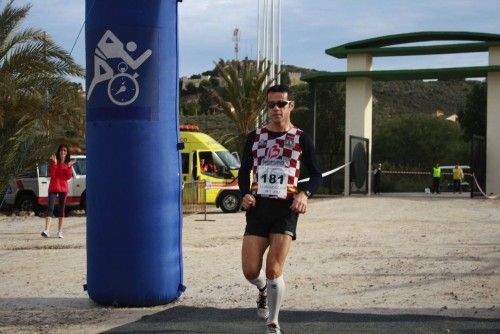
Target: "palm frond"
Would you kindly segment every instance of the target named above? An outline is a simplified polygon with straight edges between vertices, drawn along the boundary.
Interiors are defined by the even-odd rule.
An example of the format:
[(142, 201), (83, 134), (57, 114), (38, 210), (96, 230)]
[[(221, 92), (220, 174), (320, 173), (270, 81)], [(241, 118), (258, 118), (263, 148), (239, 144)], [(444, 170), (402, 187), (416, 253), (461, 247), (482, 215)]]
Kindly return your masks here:
[(57, 45), (44, 31), (30, 28), (21, 30), (20, 25), (29, 12), (30, 6), (15, 7), (10, 0), (0, 12), (0, 161), (0, 191), (9, 179), (30, 168), (37, 162), (46, 160), (61, 142), (80, 146), (84, 144), (85, 128), (84, 99), (78, 85), (69, 81), (66, 76), (83, 76), (84, 71), (71, 57), (68, 53)]
[(270, 64), (266, 61), (262, 61), (258, 64), (252, 61), (235, 62), (226, 64), (222, 59), (216, 65), (216, 69), (223, 82), (222, 87), (216, 89), (204, 87), (213, 101), (234, 124), (234, 131), (231, 135), (237, 137), (241, 146), (246, 135), (255, 128), (258, 115), (264, 109), (266, 100), (266, 90), (273, 84), (273, 80), (266, 83), (266, 79)]
[(30, 3), (21, 7), (14, 7), (13, 4), (14, 0), (9, 0), (5, 6), (0, 14), (0, 46), (2, 46), (7, 39), (12, 33), (12, 32), (17, 30), (27, 15), (31, 7)]

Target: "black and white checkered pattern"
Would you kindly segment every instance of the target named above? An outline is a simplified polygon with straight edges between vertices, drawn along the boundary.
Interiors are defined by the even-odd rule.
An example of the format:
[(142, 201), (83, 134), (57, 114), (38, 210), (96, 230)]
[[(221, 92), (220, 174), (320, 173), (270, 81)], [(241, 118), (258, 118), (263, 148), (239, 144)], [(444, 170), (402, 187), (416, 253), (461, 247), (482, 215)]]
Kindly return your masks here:
[(275, 138), (269, 138), (269, 134), (267, 128), (263, 127), (257, 129), (254, 143), (252, 147), (253, 161), (253, 177), (252, 190), (254, 194), (257, 192), (257, 182), (258, 178), (257, 171), (257, 167), (263, 164), (264, 161), (268, 163), (274, 160), (283, 161), (284, 165), (287, 169), (288, 179), (288, 185), (287, 198), (292, 198), (293, 194), (297, 192), (297, 184), (300, 174), (300, 160), (302, 152), (300, 144), (300, 136), (303, 130), (293, 127), (282, 136)]

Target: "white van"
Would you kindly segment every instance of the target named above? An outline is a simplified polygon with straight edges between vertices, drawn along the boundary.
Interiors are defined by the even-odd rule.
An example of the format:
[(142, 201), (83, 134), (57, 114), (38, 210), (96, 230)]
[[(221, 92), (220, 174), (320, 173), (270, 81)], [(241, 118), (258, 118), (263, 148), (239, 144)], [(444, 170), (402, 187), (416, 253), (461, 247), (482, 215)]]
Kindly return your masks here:
[[(446, 178), (447, 183), (442, 182), (440, 188), (441, 191), (454, 191), (454, 187), (452, 178), (453, 174), (453, 170), (455, 166), (450, 165), (448, 166), (440, 166), (442, 174), (444, 174), (443, 179), (445, 175), (450, 175), (451, 177), (450, 178)], [(464, 178), (461, 182), (460, 188), (461, 187), (461, 192), (470, 192), (471, 190), (471, 186), (469, 182), (467, 180), (470, 178), (467, 178), (465, 174), (470, 174), (471, 169), (469, 165), (460, 165), (464, 174)]]
[[(18, 210), (25, 211), (39, 211), (42, 206), (47, 206), (48, 202), (48, 189), (50, 180), (49, 171), (49, 162), (38, 164), (33, 172), (24, 176), (11, 180), (5, 196), (5, 200), (6, 204), (15, 206)], [(66, 206), (71, 207), (79, 207), (85, 210), (86, 202), (86, 156), (82, 155), (72, 155), (71, 158), (77, 160), (73, 167), (73, 176), (68, 183), (68, 192), (66, 200)]]

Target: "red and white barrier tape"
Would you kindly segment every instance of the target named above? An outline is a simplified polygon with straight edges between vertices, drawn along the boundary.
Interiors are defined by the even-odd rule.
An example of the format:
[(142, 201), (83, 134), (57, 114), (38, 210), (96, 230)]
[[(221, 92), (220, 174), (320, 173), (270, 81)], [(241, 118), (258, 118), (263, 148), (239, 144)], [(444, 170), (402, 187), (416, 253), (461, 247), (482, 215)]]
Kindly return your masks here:
[(430, 172), (414, 171), (382, 171), (383, 174), (400, 174), (417, 175), (430, 175)]
[[(350, 164), (350, 162), (343, 165), (329, 171), (322, 173), (322, 177), (325, 177), (336, 172), (340, 170), (346, 166)], [(305, 178), (307, 179), (302, 179), (297, 182), (300, 183), (306, 182), (310, 180), (310, 178)]]
[(472, 176), (474, 180), (477, 187), (483, 196), (489, 199), (496, 199), (500, 197), (500, 195), (491, 196), (486, 194), (482, 189), (479, 184), (474, 174), (472, 174)]
[[(431, 175), (431, 172), (413, 171), (383, 171), (383, 174), (398, 174), (419, 175)], [(442, 172), (441, 175), (453, 175), (453, 173)], [(464, 176), (470, 176), (473, 174), (468, 173), (464, 173)]]

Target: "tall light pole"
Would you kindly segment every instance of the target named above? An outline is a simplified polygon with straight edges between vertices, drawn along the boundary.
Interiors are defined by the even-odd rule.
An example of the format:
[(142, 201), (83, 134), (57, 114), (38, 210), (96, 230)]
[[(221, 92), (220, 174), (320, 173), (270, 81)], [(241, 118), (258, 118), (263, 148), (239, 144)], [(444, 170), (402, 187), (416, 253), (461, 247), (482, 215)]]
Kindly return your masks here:
[(258, 15), (257, 28), (257, 33), (258, 37), (257, 44), (257, 58), (258, 62), (257, 65), (259, 65), (260, 61), (264, 59), (263, 51), (263, 47), (265, 38), (263, 28), (265, 20), (265, 5), (264, 0), (257, 0)]
[[(281, 0), (257, 0), (257, 66), (259, 66), (261, 61), (269, 62), (269, 71), (267, 75), (265, 83), (272, 81), (278, 84), (281, 83), (281, 77), (280, 73), (282, 60), (281, 59)], [(267, 114), (266, 110), (262, 110), (257, 119), (257, 126), (261, 126), (265, 123)]]
[(281, 0), (257, 0), (257, 62), (258, 64), (261, 60), (270, 61), (270, 68), (267, 80), (276, 80), (277, 83), (280, 83), (281, 60), (281, 27), (282, 23), (281, 14)]
[(282, 22), (281, 9), (281, 0), (277, 0), (278, 4), (278, 14), (277, 12), (278, 18), (278, 30), (277, 34), (278, 34), (277, 55), (277, 67), (278, 79), (278, 83), (281, 83), (281, 65), (282, 61), (281, 56), (281, 32), (282, 34), (281, 26)]

